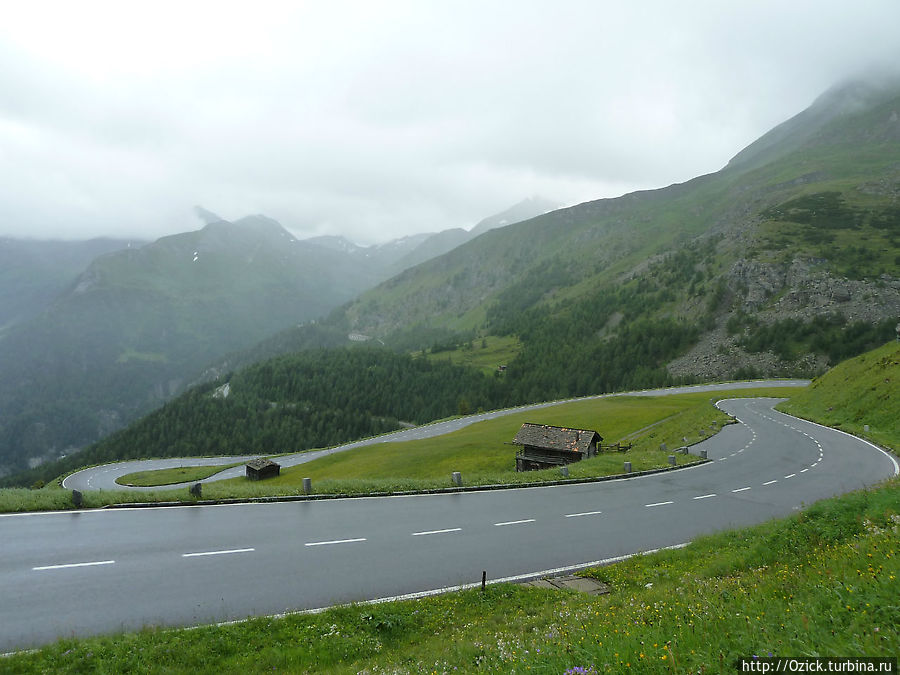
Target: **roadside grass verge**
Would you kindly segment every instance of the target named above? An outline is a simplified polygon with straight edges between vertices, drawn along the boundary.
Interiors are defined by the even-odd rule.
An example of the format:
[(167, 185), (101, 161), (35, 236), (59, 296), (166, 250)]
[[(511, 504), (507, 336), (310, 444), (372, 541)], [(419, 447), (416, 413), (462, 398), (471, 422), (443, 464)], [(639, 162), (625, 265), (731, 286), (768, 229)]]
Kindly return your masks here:
[(116, 482), (124, 486), (145, 487), (153, 487), (162, 486), (205, 479), (222, 471), (239, 465), (242, 463), (234, 463), (225, 465), (209, 466), (189, 466), (136, 472), (119, 477)]
[(790, 518), (701, 538), (684, 549), (634, 557), (624, 562), (584, 572), (609, 584), (612, 593), (598, 597), (505, 584), (411, 601), (337, 607), (316, 615), (300, 614), (279, 618), (256, 618), (235, 624), (184, 630), (149, 629), (136, 633), (79, 640), (67, 639), (35, 651), (0, 658), (1, 673), (168, 673), (172, 672), (439, 673), (467, 672), (612, 673), (732, 672), (736, 658), (758, 656), (892, 656), (900, 653), (900, 609), (896, 594), (900, 569), (900, 482), (895, 478), (881, 486), (820, 502)]
[[(74, 509), (72, 491), (64, 489), (55, 483), (40, 489), (16, 488), (0, 488), (0, 513), (19, 513), (41, 511), (61, 511)], [(104, 507), (113, 504), (156, 502), (192, 501), (187, 489), (167, 490), (160, 488), (160, 490), (142, 491), (111, 490), (84, 491), (82, 508), (87, 509)]]
[(780, 404), (779, 410), (849, 432), (888, 448), (900, 450), (900, 342), (891, 342), (877, 349), (839, 364), (822, 376), (815, 379), (807, 389), (792, 395), (790, 401)]

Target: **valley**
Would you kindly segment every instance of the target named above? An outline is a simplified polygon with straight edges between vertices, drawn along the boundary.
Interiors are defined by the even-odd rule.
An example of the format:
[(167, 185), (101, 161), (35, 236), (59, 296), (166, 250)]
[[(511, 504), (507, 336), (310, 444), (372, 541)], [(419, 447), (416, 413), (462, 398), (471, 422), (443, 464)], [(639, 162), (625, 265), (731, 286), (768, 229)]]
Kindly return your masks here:
[(0, 22), (0, 623), (0, 673), (302, 673), (330, 675), (692, 673), (820, 668), (896, 670), (900, 644), (900, 87), (900, 2), (600, 3), (281, 3), (227, 4), (17, 3)]

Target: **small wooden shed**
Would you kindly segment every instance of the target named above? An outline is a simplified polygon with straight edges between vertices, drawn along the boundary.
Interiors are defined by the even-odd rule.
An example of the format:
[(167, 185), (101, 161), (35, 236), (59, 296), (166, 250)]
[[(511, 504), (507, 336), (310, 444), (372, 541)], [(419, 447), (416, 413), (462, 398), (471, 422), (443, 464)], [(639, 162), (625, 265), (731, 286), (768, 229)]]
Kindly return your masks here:
[(249, 461), (246, 466), (246, 477), (251, 480), (260, 480), (277, 476), (280, 474), (280, 465), (271, 460), (262, 458)]
[(524, 423), (512, 442), (523, 447), (516, 455), (516, 471), (524, 471), (541, 469), (573, 463), (596, 455), (602, 439), (598, 432), (591, 430), (577, 429), (530, 423)]

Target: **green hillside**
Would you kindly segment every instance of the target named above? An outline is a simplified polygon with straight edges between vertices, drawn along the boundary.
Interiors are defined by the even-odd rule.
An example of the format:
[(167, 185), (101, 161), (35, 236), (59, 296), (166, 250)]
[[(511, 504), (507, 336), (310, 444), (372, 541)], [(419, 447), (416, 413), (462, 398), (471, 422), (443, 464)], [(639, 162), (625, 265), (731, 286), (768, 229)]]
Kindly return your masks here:
[(504, 407), (506, 394), (499, 379), (470, 368), (398, 354), (386, 349), (359, 346), (342, 349), (308, 349), (290, 355), (273, 358), (205, 384), (196, 386), (129, 426), (74, 455), (3, 479), (0, 484), (29, 486), (39, 481), (47, 481), (81, 466), (130, 458), (284, 453), (337, 444), (398, 429), (401, 423), (423, 423), (457, 414), (462, 406), (468, 409)]
[(818, 421), (869, 439), (885, 447), (900, 450), (900, 369), (900, 341), (893, 341), (879, 348), (842, 363), (814, 381), (807, 389), (779, 407), (786, 412)]

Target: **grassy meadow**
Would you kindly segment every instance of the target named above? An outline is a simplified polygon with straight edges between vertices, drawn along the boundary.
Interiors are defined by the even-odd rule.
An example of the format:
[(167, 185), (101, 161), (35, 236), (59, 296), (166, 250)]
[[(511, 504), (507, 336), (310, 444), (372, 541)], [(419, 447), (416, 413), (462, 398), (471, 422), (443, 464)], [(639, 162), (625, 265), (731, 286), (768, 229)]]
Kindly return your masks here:
[(171, 468), (136, 472), (119, 477), (116, 482), (124, 486), (149, 487), (164, 486), (186, 482), (202, 480), (222, 471), (239, 465), (241, 463), (233, 463), (224, 465), (175, 467)]
[[(603, 452), (596, 457), (568, 465), (571, 479), (622, 474), (624, 461), (631, 461), (634, 472), (667, 466), (670, 451), (679, 446), (697, 442), (711, 435), (729, 421), (729, 417), (711, 405), (710, 394), (690, 394), (663, 397), (616, 397), (578, 401), (479, 422), (447, 435), (425, 440), (382, 443), (339, 453), (284, 470), (280, 477), (265, 482), (274, 488), (300, 486), (303, 477), (312, 478), (314, 488), (334, 492), (357, 492), (369, 485), (376, 491), (449, 487), (451, 472), (460, 471), (465, 485), (532, 482), (561, 479), (559, 468), (520, 473), (515, 472), (515, 455), (518, 447), (510, 444), (522, 423), (529, 422), (598, 430), (604, 438), (604, 443), (631, 441), (635, 446), (627, 452)], [(695, 456), (678, 455), (679, 463), (698, 460)], [(246, 481), (242, 478), (226, 482), (235, 487)], [(669, 451), (660, 451), (660, 443), (666, 443)]]
[(435, 352), (429, 351), (425, 355), (430, 361), (448, 361), (454, 364), (477, 368), (489, 374), (493, 373), (498, 371), (499, 366), (508, 364), (522, 350), (522, 343), (514, 336), (486, 336), (486, 337), (474, 339), (460, 347), (450, 350), (444, 350)]

